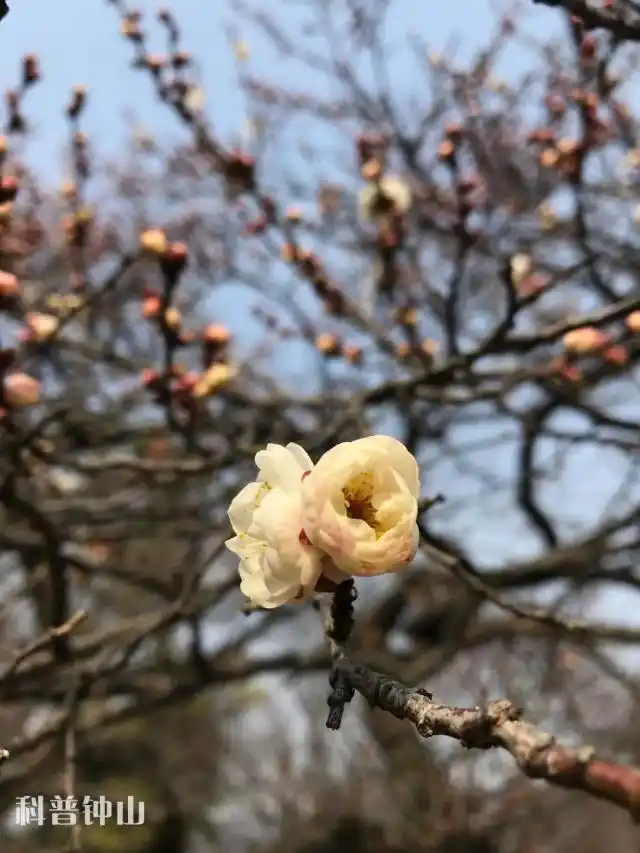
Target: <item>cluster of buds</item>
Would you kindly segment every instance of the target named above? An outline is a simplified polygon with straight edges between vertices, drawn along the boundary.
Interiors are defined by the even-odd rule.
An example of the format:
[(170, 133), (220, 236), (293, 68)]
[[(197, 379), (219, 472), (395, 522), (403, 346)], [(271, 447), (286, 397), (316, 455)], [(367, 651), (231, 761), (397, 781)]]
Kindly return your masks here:
[(142, 314), (145, 319), (155, 321), (169, 339), (171, 346), (175, 348), (185, 346), (193, 342), (195, 335), (183, 331), (181, 327), (183, 318), (179, 309), (172, 305), (165, 306), (163, 294), (154, 288), (145, 288), (143, 292), (142, 307)]
[(322, 302), (326, 313), (335, 317), (346, 317), (348, 313), (348, 305), (344, 296), (331, 282), (320, 260), (309, 250), (300, 248), (296, 243), (288, 242), (282, 246), (281, 257), (286, 263), (294, 265), (301, 276), (310, 282), (315, 293)]
[(354, 345), (344, 344), (336, 335), (329, 333), (322, 333), (316, 337), (315, 342), (316, 349), (326, 358), (342, 358), (348, 363), (354, 366), (360, 366), (363, 362), (364, 356), (362, 348)]
[(160, 405), (165, 407), (173, 403), (183, 410), (192, 413), (197, 409), (199, 401), (214, 394), (217, 390), (226, 385), (236, 374), (236, 369), (228, 364), (215, 363), (201, 373), (190, 371), (179, 365), (174, 365), (169, 372), (161, 372), (151, 369), (142, 370), (141, 377), (143, 385), (152, 393), (154, 401)]
[(142, 254), (147, 257), (158, 261), (165, 282), (171, 286), (175, 285), (187, 266), (188, 260), (188, 248), (183, 242), (170, 242), (163, 230), (154, 228), (143, 231), (140, 236), (139, 243)]
[(4, 418), (12, 411), (31, 406), (39, 402), (41, 394), (41, 386), (38, 380), (15, 368), (16, 353), (15, 349), (0, 350), (0, 418)]
[(629, 360), (629, 353), (626, 347), (621, 343), (614, 343), (611, 335), (594, 327), (586, 326), (570, 331), (564, 336), (563, 341), (565, 351), (570, 358), (589, 356), (598, 356), (608, 363), (615, 366), (625, 366)]
[(438, 347), (437, 342), (430, 338), (426, 338), (419, 343), (411, 343), (403, 341), (395, 345), (394, 350), (396, 357), (402, 360), (406, 360), (410, 358), (414, 358), (431, 361), (437, 353)]
[(538, 146), (538, 161), (543, 168), (556, 170), (562, 178), (571, 179), (578, 176), (583, 158), (586, 152), (606, 144), (611, 138), (611, 128), (609, 123), (599, 117), (600, 96), (595, 92), (590, 92), (582, 88), (574, 88), (571, 92), (569, 98), (579, 109), (584, 120), (585, 130), (583, 138), (579, 140), (566, 137), (559, 138), (553, 126), (565, 113), (567, 105), (566, 100), (558, 94), (547, 97), (547, 107), (549, 114), (550, 125), (532, 131), (528, 136), (528, 143)]
[(552, 146), (543, 148), (539, 153), (538, 157), (540, 165), (546, 169), (555, 170), (561, 178), (570, 180), (578, 177), (584, 155), (587, 149), (584, 141), (564, 137), (560, 139)]

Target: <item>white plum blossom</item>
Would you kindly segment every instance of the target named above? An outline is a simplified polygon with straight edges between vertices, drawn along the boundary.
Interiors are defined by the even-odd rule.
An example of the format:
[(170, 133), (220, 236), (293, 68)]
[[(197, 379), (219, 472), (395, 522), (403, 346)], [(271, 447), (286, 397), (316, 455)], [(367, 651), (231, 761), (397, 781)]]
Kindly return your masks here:
[(235, 536), (225, 542), (228, 549), (240, 558), (241, 591), (254, 605), (265, 608), (274, 608), (294, 600), (304, 600), (311, 595), (322, 571), (323, 554), (309, 544), (302, 531), (302, 480), (304, 475), (313, 468), (313, 463), (304, 449), (290, 442), (286, 447), (269, 443), (266, 449), (257, 453), (255, 459), (259, 472), (257, 480), (245, 486), (230, 504), (228, 514)]
[(244, 487), (231, 503), (228, 513), (235, 535), (225, 543), (240, 559), (241, 591), (252, 603), (262, 608), (274, 608), (289, 602), (308, 600), (323, 578), (335, 584), (354, 576), (370, 576), (399, 571), (414, 558), (418, 543), (417, 515), (420, 488), (418, 463), (401, 442), (389, 437), (377, 435), (338, 445), (324, 454), (315, 466), (305, 450), (295, 444), (284, 446), (272, 444), (256, 454), (257, 480)]
[(371, 576), (403, 570), (415, 555), (419, 538), (417, 525), (418, 499), (420, 491), (419, 470), (416, 460), (401, 442), (391, 437), (378, 435), (339, 444), (324, 454), (302, 484), (303, 526), (308, 539), (331, 559), (335, 567), (346, 575)]

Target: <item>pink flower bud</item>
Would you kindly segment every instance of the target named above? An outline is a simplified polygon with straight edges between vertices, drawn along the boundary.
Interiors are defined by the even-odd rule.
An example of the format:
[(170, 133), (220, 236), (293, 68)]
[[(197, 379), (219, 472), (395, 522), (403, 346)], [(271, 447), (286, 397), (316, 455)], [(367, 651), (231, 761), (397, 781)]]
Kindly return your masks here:
[(39, 381), (21, 372), (16, 372), (5, 376), (3, 384), (3, 394), (5, 404), (10, 408), (20, 408), (29, 406), (37, 403), (40, 397), (40, 385)]

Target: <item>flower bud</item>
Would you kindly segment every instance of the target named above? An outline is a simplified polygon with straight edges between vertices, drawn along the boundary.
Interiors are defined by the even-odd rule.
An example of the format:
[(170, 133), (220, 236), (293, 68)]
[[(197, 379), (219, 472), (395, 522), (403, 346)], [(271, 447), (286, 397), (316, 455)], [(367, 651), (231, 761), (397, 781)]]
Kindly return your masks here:
[(563, 339), (564, 348), (569, 352), (580, 355), (596, 353), (606, 346), (609, 339), (607, 335), (600, 330), (593, 327), (583, 327), (566, 333)]
[(3, 382), (3, 396), (5, 405), (10, 408), (20, 408), (29, 406), (37, 403), (40, 397), (40, 385), (39, 381), (22, 372), (17, 372), (6, 375)]
[(30, 340), (44, 341), (51, 337), (58, 330), (59, 324), (59, 320), (55, 316), (47, 314), (35, 312), (26, 313), (25, 319)]
[(206, 343), (218, 345), (228, 344), (232, 337), (231, 332), (223, 325), (213, 324), (209, 324), (205, 329), (203, 333), (203, 339)]
[(147, 229), (141, 233), (139, 242), (141, 250), (147, 255), (158, 258), (162, 258), (167, 252), (169, 245), (165, 232), (160, 229)]
[(640, 333), (640, 309), (632, 312), (626, 317), (625, 322), (626, 325), (629, 330), (634, 333)]
[(316, 342), (316, 348), (324, 355), (328, 357), (333, 357), (339, 355), (341, 351), (341, 346), (335, 335), (328, 333), (317, 335)]
[(19, 286), (17, 277), (13, 274), (2, 271), (0, 271), (0, 298), (8, 298), (16, 296), (19, 291)]

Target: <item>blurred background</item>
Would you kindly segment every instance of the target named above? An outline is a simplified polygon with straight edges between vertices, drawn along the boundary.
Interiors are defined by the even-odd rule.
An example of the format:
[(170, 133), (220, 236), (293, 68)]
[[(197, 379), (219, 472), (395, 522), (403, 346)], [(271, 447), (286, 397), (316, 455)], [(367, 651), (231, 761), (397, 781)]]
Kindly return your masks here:
[[(351, 657), (457, 706), (505, 696), (525, 709), (527, 719), (571, 745), (585, 743), (618, 763), (639, 764), (640, 420), (640, 162), (637, 46), (606, 27), (588, 29), (557, 4), (468, 0), (426, 5), (404, 0), (240, 0), (217, 4), (181, 0), (162, 10), (155, 2), (16, 0), (0, 27), (0, 73), (5, 90), (0, 151), (0, 592), (0, 745), (11, 751), (0, 778), (2, 850), (157, 853), (565, 853), (637, 853), (638, 827), (617, 807), (526, 778), (507, 754), (467, 750), (443, 737), (422, 741), (411, 726), (354, 698), (337, 733), (325, 729), (331, 657), (312, 603), (246, 614), (235, 559), (225, 548), (229, 500), (255, 475), (254, 455), (266, 442), (299, 442), (316, 459), (332, 445), (377, 432), (397, 436), (419, 460), (424, 499), (444, 497), (422, 515), (424, 540), (410, 569), (400, 575), (359, 581)], [(144, 825), (16, 826), (17, 798), (69, 796), (145, 801)], [(453, 555), (490, 595), (434, 561), (429, 543)], [(627, 18), (640, 37), (640, 13), (628, 0), (599, 4)]]

